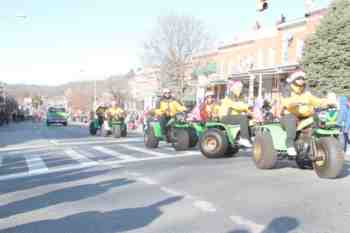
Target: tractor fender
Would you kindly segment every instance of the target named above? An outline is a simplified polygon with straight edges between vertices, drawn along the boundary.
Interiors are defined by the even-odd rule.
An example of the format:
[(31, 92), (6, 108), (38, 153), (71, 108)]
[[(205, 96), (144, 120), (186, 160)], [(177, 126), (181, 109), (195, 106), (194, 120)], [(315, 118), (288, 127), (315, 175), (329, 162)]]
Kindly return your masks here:
[(204, 125), (200, 123), (193, 123), (192, 126), (194, 129), (198, 137), (201, 137), (199, 136), (203, 135), (205, 129), (205, 125)]
[(162, 133), (161, 126), (159, 121), (150, 121), (148, 124), (149, 129), (153, 130), (154, 134), (154, 136), (160, 139), (162, 138)]
[(278, 151), (286, 151), (287, 149), (286, 143), (287, 135), (286, 131), (282, 128), (281, 124), (277, 123), (272, 123), (274, 124), (268, 124), (261, 126), (257, 127), (257, 133), (259, 133), (261, 131), (265, 131), (269, 132), (272, 138), (273, 142), (274, 149)]
[(206, 128), (210, 129), (211, 128), (215, 128), (219, 129), (223, 131), (225, 131), (226, 134), (229, 142), (232, 146), (233, 145), (236, 143), (236, 139), (240, 132), (240, 126), (238, 125), (229, 125), (218, 122), (211, 122), (206, 124)]

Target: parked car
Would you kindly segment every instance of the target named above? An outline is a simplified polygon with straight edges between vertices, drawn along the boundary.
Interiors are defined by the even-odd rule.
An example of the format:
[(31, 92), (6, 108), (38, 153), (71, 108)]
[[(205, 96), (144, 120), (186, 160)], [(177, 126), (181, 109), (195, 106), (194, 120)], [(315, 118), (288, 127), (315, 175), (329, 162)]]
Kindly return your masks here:
[(47, 118), (46, 122), (47, 126), (50, 126), (52, 124), (61, 124), (65, 126), (69, 125), (68, 124), (68, 115), (65, 109), (66, 108), (56, 107), (50, 107), (48, 110), (47, 114)]

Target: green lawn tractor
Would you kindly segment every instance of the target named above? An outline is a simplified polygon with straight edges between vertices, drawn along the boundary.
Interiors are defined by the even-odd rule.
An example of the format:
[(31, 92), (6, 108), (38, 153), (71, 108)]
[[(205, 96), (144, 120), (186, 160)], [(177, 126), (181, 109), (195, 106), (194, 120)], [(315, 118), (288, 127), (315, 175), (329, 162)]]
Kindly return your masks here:
[(102, 126), (100, 124), (97, 118), (95, 119), (94, 119), (90, 122), (89, 127), (89, 131), (90, 135), (94, 136), (96, 135), (98, 130), (100, 130)]
[(107, 137), (111, 135), (116, 138), (127, 137), (127, 126), (125, 123), (123, 118), (118, 118), (110, 117), (108, 121), (105, 121), (103, 126), (102, 128), (103, 136)]
[[(102, 125), (98, 117), (99, 116), (94, 116), (94, 117), (90, 122), (89, 127), (89, 131), (90, 135), (95, 136), (100, 129), (101, 132), (102, 126)], [(104, 118), (105, 112), (106, 112), (108, 108), (106, 107), (101, 106), (97, 108), (96, 113), (98, 115), (102, 117), (102, 119)], [(101, 121), (103, 122), (103, 120)]]
[(204, 130), (204, 124), (197, 122), (191, 122), (186, 119), (186, 113), (178, 113), (174, 118), (170, 119), (167, 125), (167, 131), (166, 135), (163, 135), (159, 119), (155, 118), (150, 119), (146, 125), (145, 130), (144, 141), (146, 148), (157, 148), (160, 141), (165, 141), (172, 144), (175, 150), (180, 151), (187, 150), (196, 146), (199, 138), (202, 134)]
[(239, 148), (238, 141), (240, 133), (240, 124), (226, 124), (222, 122), (213, 122), (215, 121), (206, 123), (206, 128), (201, 138), (200, 139), (199, 144), (200, 150), (203, 155), (208, 158), (218, 158), (231, 156), (238, 152)]
[[(278, 159), (286, 159), (295, 160), (298, 166), (303, 169), (312, 168), (320, 178), (336, 178), (340, 176), (342, 172), (344, 163), (344, 153), (338, 139), (340, 132), (336, 126), (337, 110), (334, 106), (322, 109), (316, 110), (314, 116), (305, 119), (299, 122), (297, 128), (297, 137), (295, 143), (295, 147), (297, 152), (297, 156), (288, 156), (287, 151), (286, 140), (287, 134), (280, 123), (268, 123), (258, 127), (256, 131), (256, 135), (253, 153), (253, 159), (256, 166), (260, 169), (275, 169)], [(301, 104), (299, 107), (306, 106)]]

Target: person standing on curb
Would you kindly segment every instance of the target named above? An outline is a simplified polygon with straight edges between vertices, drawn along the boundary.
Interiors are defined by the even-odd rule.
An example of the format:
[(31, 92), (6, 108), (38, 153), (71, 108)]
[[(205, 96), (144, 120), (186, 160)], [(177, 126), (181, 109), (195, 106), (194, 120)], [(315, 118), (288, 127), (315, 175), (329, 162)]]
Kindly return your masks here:
[(339, 99), (340, 107), (337, 125), (338, 125), (341, 127), (343, 134), (344, 140), (344, 152), (346, 152), (348, 147), (347, 147), (350, 141), (349, 141), (350, 121), (350, 98), (345, 96), (341, 96)]

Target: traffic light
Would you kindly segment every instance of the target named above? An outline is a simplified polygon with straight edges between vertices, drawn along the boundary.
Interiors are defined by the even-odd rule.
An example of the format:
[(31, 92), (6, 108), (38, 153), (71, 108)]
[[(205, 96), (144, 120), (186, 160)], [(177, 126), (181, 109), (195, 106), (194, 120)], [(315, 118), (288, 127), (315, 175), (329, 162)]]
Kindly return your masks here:
[(268, 0), (257, 0), (257, 10), (261, 12), (267, 9), (268, 9)]

